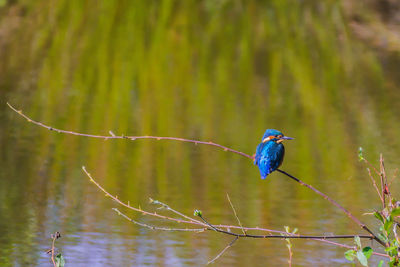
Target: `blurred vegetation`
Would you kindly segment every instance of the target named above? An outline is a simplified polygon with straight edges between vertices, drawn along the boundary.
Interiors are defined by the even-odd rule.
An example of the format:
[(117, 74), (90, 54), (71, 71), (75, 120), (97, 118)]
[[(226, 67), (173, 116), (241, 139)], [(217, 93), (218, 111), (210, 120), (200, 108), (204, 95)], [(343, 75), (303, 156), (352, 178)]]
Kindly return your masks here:
[(393, 0), (368, 0), (363, 2), (355, 1), (344, 1), (345, 6), (344, 11), (350, 19), (350, 27), (358, 38), (365, 41), (370, 45), (384, 52), (388, 52), (397, 54), (400, 50), (400, 37), (398, 33), (400, 29), (400, 2)]
[[(184, 211), (201, 208), (220, 221), (232, 219), (225, 198), (225, 191), (236, 200), (243, 224), (276, 227), (302, 224), (301, 231), (334, 231), (338, 234), (353, 228), (327, 204), (276, 174), (262, 183), (254, 166), (241, 158), (209, 148), (184, 144), (146, 141), (134, 142), (110, 142), (58, 135), (34, 127), (16, 118), (4, 105), (7, 100), (33, 117), (55, 127), (83, 132), (104, 134), (111, 130), (117, 134), (174, 136), (213, 141), (251, 154), (266, 128), (276, 128), (297, 139), (288, 145), (286, 159), (283, 168), (351, 207), (369, 199), (369, 189), (356, 157), (357, 147), (361, 145), (373, 155), (384, 151), (390, 168), (399, 156), (400, 146), (398, 59), (396, 44), (384, 47), (365, 41), (358, 26), (370, 34), (381, 27), (389, 27), (395, 16), (386, 23), (372, 2), (359, 9), (357, 2), (333, 1), (194, 1), (80, 1), (76, 0), (40, 1), (20, 0), (0, 3), (0, 98), (1, 147), (0, 198), (0, 265), (26, 264), (40, 261), (40, 244), (47, 244), (41, 238), (58, 229), (65, 234), (64, 242), (76, 245), (77, 239), (68, 240), (68, 236), (107, 230), (104, 226), (112, 223), (128, 233), (150, 240), (159, 238), (127, 227), (116, 218), (110, 220), (106, 202), (89, 188), (80, 171), (81, 165), (87, 165), (106, 181), (101, 184), (134, 203), (144, 203), (149, 196), (165, 201)], [(277, 252), (273, 243), (257, 243), (232, 248), (239, 262), (246, 265), (245, 252), (253, 262), (286, 262), (287, 251)], [(217, 238), (198, 242), (194, 238), (183, 236), (188, 251), (207, 246), (211, 255), (215, 255), (226, 242)], [(296, 263), (310, 263), (309, 251), (321, 249), (309, 243), (297, 256)], [(160, 260), (166, 245), (158, 245), (153, 259)], [(125, 249), (132, 258), (119, 259), (122, 266), (140, 252)], [(197, 255), (179, 255), (175, 258), (189, 260)], [(16, 250), (24, 252), (22, 257), (15, 258)], [(311, 222), (318, 217), (324, 224)], [(80, 259), (78, 253), (71, 258)]]

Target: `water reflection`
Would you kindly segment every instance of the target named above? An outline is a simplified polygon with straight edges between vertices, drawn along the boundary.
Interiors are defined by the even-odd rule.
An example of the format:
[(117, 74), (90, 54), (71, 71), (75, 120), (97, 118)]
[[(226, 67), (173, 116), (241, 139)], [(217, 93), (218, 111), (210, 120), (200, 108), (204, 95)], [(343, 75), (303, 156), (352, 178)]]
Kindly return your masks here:
[[(349, 31), (339, 3), (312, 3), (273, 1), (241, 4), (221, 1), (217, 6), (210, 1), (201, 2), (193, 1), (152, 3), (127, 1), (94, 3), (78, 1), (21, 1), (12, 8), (25, 10), (17, 15), (19, 24), (1, 56), (5, 79), (1, 81), (1, 97), (17, 106), (33, 117), (55, 127), (89, 133), (107, 134), (111, 129), (115, 134), (177, 136), (216, 142), (252, 154), (266, 128), (276, 128), (297, 139), (286, 145), (286, 159), (282, 167), (331, 196), (359, 216), (378, 205), (378, 197), (371, 202), (373, 191), (365, 171), (357, 160), (357, 147), (362, 146), (374, 163), (380, 151), (387, 155), (387, 167), (392, 175), (399, 155), (399, 94), (395, 62), (383, 68), (377, 53), (353, 38)], [(80, 169), (83, 164), (105, 188), (121, 198), (150, 209), (148, 197), (160, 200), (187, 214), (198, 208), (214, 223), (236, 223), (225, 196), (229, 194), (244, 225), (261, 226), (282, 230), (284, 225), (296, 227), (304, 234), (336, 233), (341, 234), (360, 232), (357, 226), (324, 200), (277, 173), (262, 181), (255, 166), (247, 159), (209, 147), (163, 141), (96, 140), (57, 134), (29, 124), (1, 104), (0, 233), (0, 265), (43, 265), (49, 262), (44, 252), (50, 245), (49, 235), (58, 229), (63, 235), (58, 244), (70, 265), (202, 265), (219, 253), (231, 240), (213, 233), (199, 235), (158, 233), (140, 229), (114, 214), (111, 209), (114, 205), (91, 185)], [(241, 240), (220, 259), (220, 265), (284, 265), (287, 261), (285, 242), (265, 240)], [(295, 264), (302, 265), (319, 265), (322, 255), (330, 266), (344, 264), (343, 250), (310, 242), (295, 241)], [(146, 220), (141, 215), (131, 215), (138, 220)]]

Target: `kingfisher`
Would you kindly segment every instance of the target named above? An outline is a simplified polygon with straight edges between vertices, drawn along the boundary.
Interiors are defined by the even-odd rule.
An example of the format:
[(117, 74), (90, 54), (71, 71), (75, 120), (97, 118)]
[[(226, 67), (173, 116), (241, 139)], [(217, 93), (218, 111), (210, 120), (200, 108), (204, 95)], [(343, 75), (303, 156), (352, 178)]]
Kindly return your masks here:
[(264, 134), (262, 138), (262, 142), (257, 146), (256, 153), (254, 159), (254, 164), (258, 166), (260, 171), (261, 177), (262, 179), (266, 179), (269, 174), (277, 169), (282, 164), (285, 152), (284, 145), (281, 143), (285, 140), (291, 140), (295, 138), (285, 136), (280, 131), (273, 129), (267, 129)]

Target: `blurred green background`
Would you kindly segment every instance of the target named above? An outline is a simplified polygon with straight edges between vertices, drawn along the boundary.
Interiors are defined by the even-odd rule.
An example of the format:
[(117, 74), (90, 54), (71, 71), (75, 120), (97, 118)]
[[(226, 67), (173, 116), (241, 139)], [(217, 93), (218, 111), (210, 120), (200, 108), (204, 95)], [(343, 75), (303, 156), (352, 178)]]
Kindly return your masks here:
[[(296, 139), (286, 143), (286, 157), (282, 169), (313, 185), (336, 200), (364, 221), (371, 222), (372, 218), (362, 215), (380, 205), (362, 162), (358, 162), (357, 151), (361, 145), (371, 163), (376, 164), (381, 152), (385, 155), (389, 176), (394, 177), (400, 154), (400, 117), (399, 46), (390, 31), (379, 30), (394, 21), (381, 21), (380, 16), (385, 13), (370, 1), (361, 8), (349, 1), (244, 1), (218, 0), (156, 1), (2, 0), (0, 10), (0, 266), (50, 266), (49, 256), (44, 253), (51, 245), (50, 234), (60, 230), (62, 237), (56, 244), (65, 257), (68, 266), (201, 266), (218, 254), (232, 239), (210, 232), (200, 234), (160, 232), (139, 228), (118, 216), (110, 209), (117, 206), (93, 186), (80, 169), (83, 164), (107, 190), (136, 206), (152, 210), (148, 197), (160, 200), (189, 215), (199, 208), (211, 223), (237, 224), (225, 196), (228, 192), (243, 225), (283, 230), (284, 226), (297, 227), (301, 234), (347, 234), (362, 233), (358, 226), (325, 200), (276, 172), (261, 181), (258, 169), (248, 159), (210, 147), (169, 141), (139, 140), (102, 140), (58, 134), (26, 122), (5, 105), (9, 102), (33, 118), (57, 128), (95, 134), (140, 135), (174, 136), (216, 142), (252, 155), (266, 128), (275, 128)], [(240, 240), (217, 261), (217, 266), (281, 266), (287, 264), (288, 252), (284, 240)], [(295, 240), (293, 262), (297, 266), (342, 266), (349, 263), (344, 259), (343, 249), (313, 241)], [(160, 223), (150, 218), (127, 212), (136, 220), (147, 223)], [(393, 190), (399, 189), (395, 181)]]

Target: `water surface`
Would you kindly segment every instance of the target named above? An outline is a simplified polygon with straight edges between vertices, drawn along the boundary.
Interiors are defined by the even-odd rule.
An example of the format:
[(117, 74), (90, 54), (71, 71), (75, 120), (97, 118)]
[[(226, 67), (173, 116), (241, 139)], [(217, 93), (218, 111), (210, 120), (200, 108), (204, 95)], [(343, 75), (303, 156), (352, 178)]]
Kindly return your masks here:
[[(148, 202), (149, 197), (162, 201), (188, 215), (198, 208), (211, 223), (237, 224), (226, 197), (228, 193), (244, 226), (283, 230), (284, 226), (297, 227), (301, 234), (345, 234), (362, 233), (358, 226), (325, 200), (278, 173), (271, 174), (266, 181), (260, 179), (258, 169), (246, 158), (210, 147), (169, 141), (139, 140), (103, 140), (58, 134), (33, 125), (22, 119), (5, 105), (7, 100), (30, 116), (54, 127), (92, 134), (143, 135), (174, 136), (216, 142), (252, 155), (266, 128), (275, 128), (296, 139), (286, 143), (286, 157), (282, 168), (326, 193), (368, 223), (374, 220), (362, 214), (379, 207), (379, 200), (370, 184), (365, 167), (357, 158), (358, 147), (363, 147), (372, 163), (376, 164), (380, 153), (384, 153), (389, 176), (393, 176), (400, 154), (400, 91), (397, 74), (398, 58), (375, 50), (353, 37), (340, 2), (264, 1), (58, 1), (16, 1), (2, 8), (2, 30), (12, 26), (13, 32), (1, 40), (0, 123), (0, 266), (50, 266), (49, 256), (44, 253), (51, 245), (50, 234), (59, 230), (63, 236), (55, 244), (65, 257), (68, 266), (194, 266), (204, 265), (215, 256), (231, 241), (230, 237), (211, 232), (199, 234), (159, 232), (137, 227), (111, 211), (116, 205), (88, 181), (81, 168), (84, 164), (95, 179), (114, 195), (144, 209), (155, 210)], [(281, 266), (287, 264), (288, 254), (285, 241), (241, 239), (218, 260), (218, 266)], [(344, 266), (343, 249), (313, 241), (295, 240), (293, 261), (296, 266)], [(141, 222), (163, 225), (160, 221), (126, 211), (128, 215)]]

